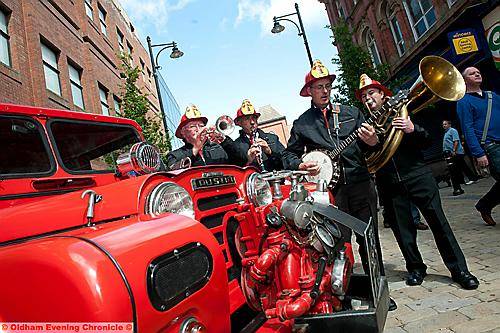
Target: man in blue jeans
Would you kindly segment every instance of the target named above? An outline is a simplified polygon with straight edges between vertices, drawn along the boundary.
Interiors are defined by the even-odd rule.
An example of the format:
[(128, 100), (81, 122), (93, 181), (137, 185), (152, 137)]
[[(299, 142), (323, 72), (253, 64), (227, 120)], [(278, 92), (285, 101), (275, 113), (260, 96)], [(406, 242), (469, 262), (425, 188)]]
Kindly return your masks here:
[(466, 143), (480, 168), (489, 166), (491, 175), (496, 181), (492, 188), (478, 201), (475, 207), (481, 214), (482, 219), (489, 225), (495, 225), (496, 223), (491, 215), (492, 209), (500, 203), (500, 96), (494, 92), (489, 92), (481, 90), (482, 77), (480, 71), (474, 67), (468, 67), (462, 73), (467, 87), (466, 94), (457, 104), (457, 112), (465, 138)]

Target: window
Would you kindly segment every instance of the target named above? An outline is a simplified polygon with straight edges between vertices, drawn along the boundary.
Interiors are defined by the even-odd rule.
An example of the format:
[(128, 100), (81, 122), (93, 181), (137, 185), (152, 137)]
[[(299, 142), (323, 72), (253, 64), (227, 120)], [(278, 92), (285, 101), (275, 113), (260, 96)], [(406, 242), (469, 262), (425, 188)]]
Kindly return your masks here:
[(46, 85), (46, 88), (52, 92), (60, 96), (61, 95), (61, 91), (59, 77), (59, 73), (56, 53), (50, 48), (41, 42), (42, 56), (43, 66)]
[(5, 158), (0, 158), (0, 177), (21, 177), (27, 174), (46, 174), (53, 170), (52, 158), (43, 128), (39, 123), (27, 117), (16, 116), (16, 117), (0, 115), (0, 142), (4, 143), (2, 146), (2, 155)]
[(118, 28), (117, 31), (118, 42), (120, 53), (124, 53), (124, 36)]
[(344, 10), (341, 4), (340, 5), (340, 1), (337, 0), (336, 3), (337, 10), (338, 12), (339, 18), (343, 19), (347, 18), (345, 16)]
[(121, 102), (118, 97), (114, 96), (113, 98), (114, 106), (115, 115), (120, 115), (120, 108)]
[(92, 21), (93, 19), (93, 15), (92, 0), (85, 0), (85, 8), (86, 14)]
[(100, 98), (101, 110), (103, 115), (109, 115), (109, 107), (107, 99), (108, 99), (108, 92), (103, 87), (99, 86), (99, 94)]
[(9, 43), (10, 37), (8, 34), (8, 19), (6, 14), (1, 10), (0, 11), (0, 61), (4, 64), (8, 66), (11, 66), (10, 54)]
[(100, 27), (102, 33), (107, 36), (106, 23), (106, 13), (104, 10), (101, 6), (98, 7), (99, 11), (99, 15)]
[(151, 75), (152, 76), (151, 72), (149, 68), (147, 68), (148, 82), (148, 86), (151, 90), (152, 88), (152, 79)]
[(399, 23), (396, 17), (396, 16), (395, 12), (390, 10), (389, 6), (387, 6), (386, 9), (386, 13), (389, 23), (390, 28), (392, 33), (395, 44), (399, 54), (401, 56), (405, 53), (406, 49), (405, 42), (403, 38)]
[(128, 43), (127, 44), (127, 51), (130, 57), (130, 63), (132, 67), (134, 67), (133, 58), (132, 59), (133, 50), (132, 46)]
[(81, 69), (77, 69), (74, 65), (68, 64), (70, 80), (71, 90), (73, 102), (73, 104), (81, 109), (85, 109), (84, 105), (83, 94), (83, 88), (81, 82)]
[(368, 28), (365, 35), (365, 41), (372, 60), (374, 66), (377, 66), (381, 64), (380, 58), (375, 40), (372, 33)]
[(410, 21), (415, 38), (417, 40), (436, 22), (436, 18), (435, 14), (434, 9), (430, 0), (404, 0), (404, 6)]
[(141, 70), (141, 74), (143, 82), (146, 82), (145, 71), (145, 64), (143, 60), (141, 58), (140, 60)]

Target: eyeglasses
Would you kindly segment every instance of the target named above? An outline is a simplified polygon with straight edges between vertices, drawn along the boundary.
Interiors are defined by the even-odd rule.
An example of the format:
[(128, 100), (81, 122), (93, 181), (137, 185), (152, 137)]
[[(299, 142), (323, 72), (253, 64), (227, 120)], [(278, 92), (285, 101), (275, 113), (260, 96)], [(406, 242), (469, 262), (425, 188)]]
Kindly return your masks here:
[(321, 91), (325, 90), (330, 91), (332, 89), (332, 85), (331, 84), (327, 84), (325, 85), (320, 85), (312, 86), (310, 87), (316, 90)]

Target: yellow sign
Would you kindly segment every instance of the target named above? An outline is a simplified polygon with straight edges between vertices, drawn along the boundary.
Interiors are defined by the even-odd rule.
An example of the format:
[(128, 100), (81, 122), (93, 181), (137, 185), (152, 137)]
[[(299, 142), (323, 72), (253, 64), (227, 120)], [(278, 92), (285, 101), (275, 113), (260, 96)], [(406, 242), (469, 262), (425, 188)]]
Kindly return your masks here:
[(452, 40), (455, 48), (455, 51), (457, 55), (468, 53), (478, 51), (478, 48), (476, 40), (474, 35), (470, 33), (462, 33), (460, 34), (454, 35)]

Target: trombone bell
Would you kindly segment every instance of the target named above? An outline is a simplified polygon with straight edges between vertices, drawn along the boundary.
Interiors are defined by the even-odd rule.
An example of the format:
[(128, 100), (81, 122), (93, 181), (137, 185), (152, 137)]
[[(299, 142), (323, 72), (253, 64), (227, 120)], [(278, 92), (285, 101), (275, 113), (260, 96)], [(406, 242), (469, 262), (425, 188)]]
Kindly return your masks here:
[(459, 101), (465, 94), (466, 89), (465, 82), (461, 74), (455, 66), (443, 58), (436, 56), (426, 56), (420, 62), (419, 66), (420, 76), (411, 87), (409, 95), (410, 103), (408, 109), (409, 113), (416, 113), (431, 104), (441, 99), (448, 101)]

